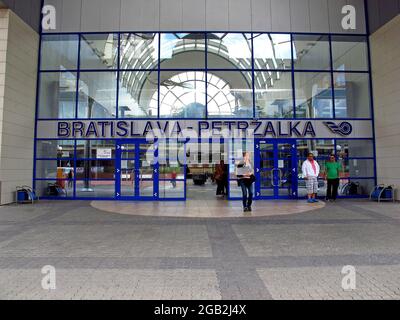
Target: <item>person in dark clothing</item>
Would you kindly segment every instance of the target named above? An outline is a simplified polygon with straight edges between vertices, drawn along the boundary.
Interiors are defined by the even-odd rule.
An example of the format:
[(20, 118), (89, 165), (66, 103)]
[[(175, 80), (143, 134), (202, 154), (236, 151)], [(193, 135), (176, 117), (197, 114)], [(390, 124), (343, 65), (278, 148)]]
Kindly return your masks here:
[(326, 200), (329, 201), (336, 201), (338, 193), (338, 191), (340, 180), (340, 172), (342, 171), (342, 167), (341, 164), (336, 161), (336, 159), (335, 155), (331, 155), (330, 157), (330, 161), (326, 163), (326, 175), (325, 175), (327, 182), (327, 193)]

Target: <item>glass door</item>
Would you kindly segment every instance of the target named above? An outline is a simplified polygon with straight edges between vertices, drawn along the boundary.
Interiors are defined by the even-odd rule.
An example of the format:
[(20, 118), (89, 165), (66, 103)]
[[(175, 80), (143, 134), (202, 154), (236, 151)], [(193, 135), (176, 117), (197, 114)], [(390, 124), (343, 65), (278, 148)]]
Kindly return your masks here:
[(117, 173), (116, 177), (117, 183), (116, 191), (117, 189), (116, 197), (119, 199), (136, 200), (134, 199), (150, 200), (158, 198), (158, 164), (156, 160), (157, 158), (157, 143), (151, 142), (147, 142), (143, 140), (122, 140), (117, 145)]
[(258, 140), (255, 147), (256, 153), (255, 161), (256, 165), (256, 197), (262, 199), (286, 199), (297, 198), (297, 176), (296, 153), (296, 146), (295, 141), (285, 140)]

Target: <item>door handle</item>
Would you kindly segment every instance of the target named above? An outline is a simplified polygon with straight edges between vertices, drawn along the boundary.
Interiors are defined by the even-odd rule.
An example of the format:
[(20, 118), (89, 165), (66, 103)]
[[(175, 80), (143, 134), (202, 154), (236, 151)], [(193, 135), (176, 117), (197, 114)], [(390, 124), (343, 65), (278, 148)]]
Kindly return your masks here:
[(276, 171), (280, 171), (279, 169), (275, 168), (271, 170), (271, 183), (273, 187), (277, 187), (280, 186), (279, 183), (277, 184), (274, 183), (274, 174)]

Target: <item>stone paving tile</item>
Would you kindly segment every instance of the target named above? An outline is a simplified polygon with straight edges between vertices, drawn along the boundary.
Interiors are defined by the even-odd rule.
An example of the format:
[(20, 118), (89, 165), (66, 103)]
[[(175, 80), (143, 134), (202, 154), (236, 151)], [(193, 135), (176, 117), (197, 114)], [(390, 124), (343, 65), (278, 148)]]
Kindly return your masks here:
[(206, 227), (196, 225), (174, 226), (170, 225), (166, 226), (139, 226), (131, 225), (127, 226), (121, 225), (117, 227), (110, 225), (59, 226), (43, 226), (35, 227), (6, 241), (0, 242), (0, 257), (50, 257), (54, 256), (77, 257), (182, 257), (190, 256), (195, 257), (211, 257), (211, 252)]
[(344, 225), (327, 224), (323, 225), (318, 224), (312, 225), (289, 225), (285, 226), (275, 225), (249, 225), (243, 224), (239, 225), (235, 224), (233, 228), (249, 256), (304, 256), (360, 254), (396, 254), (400, 253), (400, 236), (399, 227), (395, 225), (383, 224), (358, 224)]
[[(40, 202), (34, 206), (12, 206), (0, 207), (0, 299), (228, 299), (369, 299), (398, 299), (400, 258), (400, 225), (395, 216), (399, 209), (398, 203), (378, 206), (367, 201), (342, 201), (311, 212), (292, 215), (279, 215), (279, 208), (267, 217), (249, 217), (214, 219), (198, 219), (121, 215), (104, 212), (91, 207), (89, 201)], [(338, 272), (341, 281), (340, 267), (347, 264), (357, 265), (359, 286), (356, 292), (345, 295), (337, 287)], [(44, 292), (40, 287), (42, 276), (40, 269), (49, 263), (57, 268), (58, 289), (54, 292)], [(198, 203), (169, 203), (143, 203), (147, 211), (156, 210), (198, 210)], [(237, 209), (237, 203), (214, 202), (205, 204), (206, 210), (230, 209)], [(316, 285), (311, 281), (319, 278), (322, 285)], [(315, 277), (310, 276), (310, 271), (317, 272)]]
[(258, 269), (257, 271), (263, 281), (274, 299), (281, 300), (291, 300), (314, 299), (319, 300), (326, 299), (331, 300), (335, 299), (346, 300), (377, 299), (400, 300), (400, 265), (395, 266), (356, 266), (356, 290), (344, 290), (342, 287), (342, 280), (345, 275), (341, 275), (342, 267), (326, 267), (282, 268)]
[(216, 300), (221, 299), (216, 274), (213, 270), (124, 270), (116, 269), (112, 270), (90, 269), (56, 269), (56, 290), (45, 291), (41, 285), (43, 276), (40, 269), (17, 270), (9, 269), (0, 271), (0, 299), (8, 300), (27, 299), (59, 299), (66, 300), (87, 299), (91, 300), (96, 299), (134, 300), (163, 299), (173, 300), (206, 299)]

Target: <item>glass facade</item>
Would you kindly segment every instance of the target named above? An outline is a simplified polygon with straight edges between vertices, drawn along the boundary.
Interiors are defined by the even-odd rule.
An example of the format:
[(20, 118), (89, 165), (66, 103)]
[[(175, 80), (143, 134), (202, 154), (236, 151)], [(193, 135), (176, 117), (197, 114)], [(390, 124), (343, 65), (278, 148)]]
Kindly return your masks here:
[[(363, 120), (372, 122), (372, 108), (367, 37), (356, 35), (261, 33), (207, 33), (203, 32), (181, 33), (132, 33), (42, 34), (41, 59), (39, 76), (37, 120), (111, 120), (170, 119), (215, 120), (221, 119), (266, 120), (319, 120), (336, 119), (340, 121)], [(51, 185), (60, 185), (65, 189), (64, 198), (113, 198), (132, 195), (162, 199), (185, 199), (185, 164), (168, 156), (163, 164), (145, 163), (141, 157), (142, 145), (126, 140), (127, 150), (121, 152), (121, 142), (114, 140), (49, 140), (37, 139), (35, 181), (43, 196), (51, 196)], [(273, 160), (279, 164), (291, 159), (297, 172), (309, 151), (315, 152), (323, 172), (329, 154), (336, 154), (343, 166), (342, 186), (354, 180), (359, 186), (360, 194), (366, 194), (375, 178), (374, 141), (370, 139), (322, 139), (317, 138), (294, 140), (294, 153), (279, 157), (279, 148), (288, 142), (272, 146), (277, 150)], [(289, 192), (297, 191), (297, 196), (303, 196), (305, 189), (303, 178), (299, 173), (297, 179), (291, 180)], [(272, 197), (274, 180), (269, 181), (270, 173), (264, 173), (268, 178), (262, 179), (261, 196)], [(230, 185), (232, 198), (240, 193), (234, 177), (231, 177)], [(266, 168), (274, 162), (268, 157), (262, 160)], [(227, 156), (233, 161), (234, 145)], [(321, 179), (321, 195), (326, 185)]]

